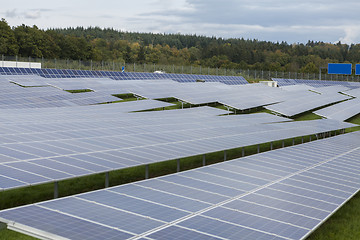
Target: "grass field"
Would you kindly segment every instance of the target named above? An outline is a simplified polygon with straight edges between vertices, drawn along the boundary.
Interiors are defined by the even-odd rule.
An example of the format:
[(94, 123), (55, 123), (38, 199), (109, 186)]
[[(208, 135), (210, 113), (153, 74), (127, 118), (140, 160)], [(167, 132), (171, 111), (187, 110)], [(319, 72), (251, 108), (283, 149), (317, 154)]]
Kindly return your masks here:
[(323, 224), (306, 239), (310, 240), (360, 240), (360, 192), (341, 208)]
[[(313, 240), (325, 240), (360, 239), (360, 192), (345, 205), (333, 216), (317, 229), (308, 239)], [(53, 183), (6, 191), (0, 193), (0, 209), (4, 209), (51, 199), (53, 198)], [(95, 175), (63, 181), (59, 183), (59, 196), (61, 197), (103, 188), (105, 180), (105, 174), (97, 174)], [(110, 172), (110, 186), (114, 186), (144, 179), (145, 173), (145, 166), (136, 167)], [(150, 177), (160, 176), (176, 172), (176, 161), (172, 160), (160, 163), (150, 164), (149, 171)], [(190, 169), (202, 166), (202, 155), (181, 159), (181, 171)], [(34, 238), (5, 229), (0, 230), (0, 240), (30, 240)], [(223, 151), (214, 153), (206, 154), (206, 161), (207, 165), (223, 161)], [(242, 153), (242, 148), (227, 150), (227, 158), (230, 159), (241, 157)], [(294, 120), (310, 120), (318, 117), (310, 113), (306, 113), (298, 117)], [(249, 146), (245, 148), (245, 155), (249, 155), (257, 153), (257, 145), (255, 146)], [(270, 143), (265, 143), (260, 145), (261, 152), (270, 150)], [(348, 121), (360, 125), (360, 114)], [(273, 143), (273, 149), (279, 148), (283, 145), (281, 140)], [(292, 146), (292, 139), (285, 140), (285, 146)], [(360, 126), (346, 131), (356, 131), (360, 130)], [(301, 143), (301, 137), (295, 139), (295, 144)], [(309, 135), (304, 138), (305, 142), (309, 141)], [(315, 139), (314, 135), (311, 139)], [(179, 102), (176, 106), (179, 107)]]
[(15, 232), (7, 229), (2, 229), (4, 230), (0, 230), (0, 240), (36, 240), (36, 238), (30, 237), (30, 236)]

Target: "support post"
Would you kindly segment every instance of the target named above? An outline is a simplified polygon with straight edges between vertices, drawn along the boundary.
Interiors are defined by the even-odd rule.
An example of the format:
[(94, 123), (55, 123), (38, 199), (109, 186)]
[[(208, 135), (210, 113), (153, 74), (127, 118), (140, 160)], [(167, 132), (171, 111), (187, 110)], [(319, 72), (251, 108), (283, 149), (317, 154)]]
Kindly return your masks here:
[(224, 161), (228, 160), (227, 159), (227, 153), (225, 149), (224, 151)]
[(109, 186), (109, 172), (106, 172), (105, 175), (105, 188), (108, 188)]
[(206, 164), (206, 156), (207, 155), (203, 154), (202, 163), (204, 167)]
[(301, 140), (302, 145), (304, 142), (304, 137), (302, 135)]
[(149, 177), (149, 167), (148, 163), (145, 167), (145, 179), (148, 179)]
[(177, 159), (177, 172), (180, 172), (180, 159)]
[(245, 147), (242, 147), (242, 157), (246, 156), (245, 155)]
[(270, 142), (270, 150), (273, 150), (273, 142)]
[(54, 199), (58, 198), (59, 194), (58, 196), (58, 182), (56, 182), (58, 181), (54, 182)]
[(260, 153), (260, 144), (258, 144), (257, 147), (257, 153)]
[(292, 141), (292, 145), (295, 145), (295, 138), (293, 138)]
[(312, 140), (312, 136), (310, 134), (309, 138), (309, 142), (313, 141)]
[(282, 148), (284, 148), (285, 144), (283, 139), (282, 144)]

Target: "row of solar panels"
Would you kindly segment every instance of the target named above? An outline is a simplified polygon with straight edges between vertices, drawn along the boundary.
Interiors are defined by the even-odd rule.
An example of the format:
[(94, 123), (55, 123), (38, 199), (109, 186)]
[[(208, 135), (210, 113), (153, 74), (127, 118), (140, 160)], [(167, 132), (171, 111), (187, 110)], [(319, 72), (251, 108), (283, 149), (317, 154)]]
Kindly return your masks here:
[(125, 185), (7, 210), (0, 211), (0, 219), (8, 224), (8, 228), (45, 238), (90, 239), (146, 239), (150, 240), (185, 239), (268, 239), (276, 240), (304, 239), (339, 208), (360, 190), (360, 150), (358, 145), (359, 133), (352, 133), (251, 156), (175, 174)]
[(156, 73), (125, 72), (105, 71), (76, 70), (66, 69), (43, 69), (21, 68), (16, 68), (0, 67), (0, 75), (19, 75), (26, 74), (24, 75), (34, 74), (39, 75), (44, 77), (57, 78), (66, 78), (89, 77), (94, 77), (98, 78), (105, 77), (111, 78), (117, 80), (147, 79), (171, 79), (175, 81), (182, 82), (194, 82), (198, 80), (204, 80), (210, 82), (222, 82), (226, 84), (232, 85), (243, 84), (248, 84), (244, 77), (238, 76), (224, 76), (204, 75), (182, 74)]
[(304, 84), (315, 87), (332, 86), (337, 85), (341, 86), (345, 86), (349, 88), (360, 88), (360, 82), (339, 81), (321, 80), (314, 80), (298, 79), (294, 79), (276, 78), (272, 78), (272, 80), (277, 82), (279, 87), (283, 86), (294, 85)]
[[(149, 119), (143, 114), (136, 118), (137, 113), (119, 115), (108, 119), (95, 117), (85, 120), (81, 120), (91, 115), (81, 113), (72, 115), (72, 113), (52, 116), (53, 120), (49, 120), (47, 112), (42, 112), (45, 118), (48, 118), (46, 122), (37, 122), (35, 117), (33, 122), (6, 122), (2, 124), (0, 139), (0, 189), (6, 189), (61, 180), (76, 177), (169, 160), (198, 155), (285, 139), (327, 132), (354, 126), (352, 124), (326, 120), (316, 120), (309, 122), (291, 122), (273, 123), (288, 120), (268, 114), (259, 114), (212, 117), (184, 117), (170, 116), (164, 120), (160, 118)], [(149, 115), (156, 115), (155, 111)], [(54, 118), (65, 119), (60, 121)], [(185, 110), (173, 110), (182, 112)], [(96, 112), (90, 114), (95, 116)]]
[(303, 90), (307, 90), (324, 95), (320, 98), (318, 95), (318, 99), (313, 99), (311, 95), (305, 98), (299, 97), (295, 97), (288, 101), (265, 107), (270, 110), (289, 116), (295, 115), (305, 111), (314, 109), (318, 107), (327, 105), (333, 103), (337, 103), (331, 106), (315, 111), (314, 113), (323, 117), (344, 121), (359, 114), (360, 112), (359, 104), (360, 92), (360, 82), (331, 81), (317, 80), (286, 79), (273, 78), (274, 81), (277, 81), (280, 87), (285, 90), (295, 92)]
[[(117, 101), (111, 94), (131, 93), (151, 99), (166, 98), (170, 98), (174, 97), (183, 101), (193, 104), (202, 104), (216, 102), (241, 110), (273, 104), (267, 108), (287, 116), (291, 116), (316, 108), (350, 98), (337, 92), (347, 90), (347, 88), (336, 86), (318, 88), (312, 88), (306, 85), (300, 88), (296, 84), (283, 89), (273, 88), (260, 84), (251, 84), (231, 86), (220, 83), (193, 83), (181, 84), (175, 81), (166, 79), (160, 80), (131, 80), (115, 81), (109, 78), (68, 78), (64, 79), (52, 78), (45, 78), (35, 75), (2, 75), (3, 78), (22, 86), (54, 86), (57, 88), (66, 90), (81, 89), (92, 89), (101, 95), (108, 96), (103, 102)], [(27, 91), (31, 92), (33, 88), (19, 89), (17, 90)], [(33, 99), (27, 101), (40, 101), (35, 95)], [(90, 96), (96, 97), (96, 93), (86, 93)], [(86, 95), (85, 93), (77, 95), (77, 97)], [(55, 106), (60, 106), (58, 102), (54, 102)], [(292, 87), (292, 91), (288, 91), (290, 87)], [(38, 104), (30, 106), (41, 106)], [(28, 107), (27, 103), (24, 107)], [(98, 102), (98, 99), (93, 100)]]

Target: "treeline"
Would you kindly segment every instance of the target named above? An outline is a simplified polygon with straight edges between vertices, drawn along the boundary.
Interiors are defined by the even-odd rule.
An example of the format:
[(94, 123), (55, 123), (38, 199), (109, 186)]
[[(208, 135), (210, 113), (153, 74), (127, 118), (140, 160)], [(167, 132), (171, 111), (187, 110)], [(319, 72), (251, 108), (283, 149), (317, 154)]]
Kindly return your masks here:
[(110, 28), (104, 29), (93, 27), (86, 28), (80, 27), (74, 28), (42, 30), (35, 26), (29, 26), (23, 25), (11, 28), (4, 18), (0, 22), (0, 54), (10, 56), (18, 55), (24, 57), (103, 61), (116, 61), (130, 63), (189, 65), (219, 68), (248, 69), (317, 73), (320, 67), (325, 66), (329, 62), (341, 62), (360, 63), (360, 44), (347, 45), (339, 43), (335, 44), (310, 41), (305, 44), (289, 44), (285, 42), (277, 43), (265, 41), (238, 39), (227, 39), (192, 35), (170, 34), (139, 33), (118, 31)]

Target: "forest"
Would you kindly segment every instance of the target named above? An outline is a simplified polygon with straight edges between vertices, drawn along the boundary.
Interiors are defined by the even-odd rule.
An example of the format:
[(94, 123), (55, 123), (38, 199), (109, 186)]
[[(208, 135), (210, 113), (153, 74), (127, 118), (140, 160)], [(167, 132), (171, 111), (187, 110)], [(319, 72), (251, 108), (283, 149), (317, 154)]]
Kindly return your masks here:
[(285, 42), (273, 42), (239, 38), (233, 39), (193, 35), (126, 32), (110, 28), (89, 27), (41, 29), (36, 26), (29, 26), (23, 25), (11, 27), (4, 18), (0, 20), (0, 55), (53, 59), (91, 60), (96, 61), (114, 61), (130, 63), (137, 63), (192, 66), (199, 66), (215, 68), (240, 69), (292, 72), (317, 73), (320, 67), (324, 67), (330, 62), (336, 63), (341, 62), (360, 63), (360, 44), (327, 43), (319, 41), (309, 41), (305, 43), (289, 44)]

